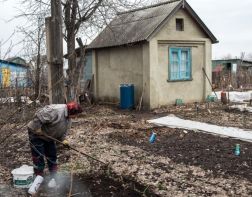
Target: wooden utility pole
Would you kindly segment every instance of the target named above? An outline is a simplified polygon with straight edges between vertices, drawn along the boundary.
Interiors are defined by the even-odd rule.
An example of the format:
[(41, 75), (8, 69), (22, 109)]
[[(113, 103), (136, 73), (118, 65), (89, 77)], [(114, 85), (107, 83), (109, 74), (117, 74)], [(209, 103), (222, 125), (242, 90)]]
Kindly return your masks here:
[(60, 104), (65, 103), (64, 94), (64, 88), (63, 65), (63, 47), (62, 24), (62, 15), (61, 0), (51, 0), (51, 17), (46, 18), (46, 35), (47, 49), (48, 71), (48, 81), (49, 95), (49, 99), (51, 104)]

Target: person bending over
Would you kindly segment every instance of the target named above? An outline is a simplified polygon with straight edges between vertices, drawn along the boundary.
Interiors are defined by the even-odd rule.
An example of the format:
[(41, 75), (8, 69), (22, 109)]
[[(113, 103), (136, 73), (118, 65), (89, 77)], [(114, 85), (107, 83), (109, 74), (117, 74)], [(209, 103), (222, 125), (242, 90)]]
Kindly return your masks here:
[[(80, 105), (75, 102), (70, 102), (66, 104), (54, 104), (48, 105), (36, 111), (36, 112), (33, 118), (28, 124), (28, 133), (31, 150), (33, 164), (34, 166), (34, 171), (35, 175), (44, 176), (45, 163), (44, 158), (46, 159), (50, 175), (53, 177), (57, 172), (57, 153), (55, 141), (51, 139), (56, 139), (63, 142), (63, 144), (68, 145), (68, 143), (65, 139), (67, 132), (70, 127), (71, 121), (70, 119), (74, 117), (78, 114), (82, 112)], [(50, 136), (51, 138), (46, 137)]]

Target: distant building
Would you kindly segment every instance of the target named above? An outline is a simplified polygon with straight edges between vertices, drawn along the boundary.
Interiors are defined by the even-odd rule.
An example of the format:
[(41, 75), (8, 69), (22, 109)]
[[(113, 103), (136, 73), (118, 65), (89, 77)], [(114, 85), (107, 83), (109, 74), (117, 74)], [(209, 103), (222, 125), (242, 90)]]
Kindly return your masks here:
[(28, 85), (27, 72), (29, 67), (26, 64), (24, 59), (17, 57), (13, 59), (4, 60), (0, 60), (0, 86), (1, 88), (12, 87), (27, 87)]
[(245, 88), (252, 85), (252, 61), (237, 59), (228, 59), (224, 60), (212, 60), (212, 81), (214, 85), (220, 88), (225, 88), (229, 85), (231, 84), (233, 88), (241, 88), (241, 87)]
[(6, 61), (18, 64), (23, 65), (27, 65), (26, 61), (22, 58), (20, 57), (12, 57), (7, 59), (6, 60)]

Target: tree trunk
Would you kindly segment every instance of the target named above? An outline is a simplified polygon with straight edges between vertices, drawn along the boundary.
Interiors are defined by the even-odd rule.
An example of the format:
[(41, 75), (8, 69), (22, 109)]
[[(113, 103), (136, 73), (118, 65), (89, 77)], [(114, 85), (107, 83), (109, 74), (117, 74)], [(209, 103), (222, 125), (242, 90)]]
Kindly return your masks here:
[(67, 75), (68, 79), (67, 86), (67, 101), (76, 101), (77, 99), (75, 90), (73, 82), (74, 80), (74, 72), (76, 68), (76, 61), (75, 44), (75, 34), (72, 32), (71, 32), (67, 35), (69, 35), (67, 39), (67, 43), (68, 59), (68, 64)]
[(67, 101), (77, 101), (76, 88), (74, 84), (74, 75), (76, 68), (76, 62), (75, 43), (75, 39), (76, 31), (75, 27), (77, 12), (78, 5), (78, 1), (76, 0), (72, 0), (74, 1), (67, 1), (65, 7), (65, 20), (67, 43), (68, 62), (67, 77), (67, 93), (66, 91), (67, 97)]
[(47, 41), (47, 58), (49, 63), (48, 76), (49, 86), (48, 84), (49, 92), (49, 99), (51, 104), (61, 104), (65, 103), (64, 94), (64, 86), (63, 63), (63, 50), (62, 27), (62, 16), (61, 1), (59, 0), (51, 0), (51, 13), (52, 17), (50, 17), (46, 18)]
[(35, 94), (34, 98), (35, 100), (38, 99), (40, 91), (40, 67), (41, 61), (40, 54), (40, 50), (38, 50), (38, 52), (36, 60), (35, 76), (35, 88), (34, 86), (35, 90)]

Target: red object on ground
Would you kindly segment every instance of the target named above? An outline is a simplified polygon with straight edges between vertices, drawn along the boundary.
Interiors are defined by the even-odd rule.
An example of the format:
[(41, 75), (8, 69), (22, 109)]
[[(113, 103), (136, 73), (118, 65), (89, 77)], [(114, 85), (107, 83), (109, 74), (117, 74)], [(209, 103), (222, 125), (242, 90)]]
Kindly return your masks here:
[(223, 104), (227, 104), (227, 97), (226, 92), (222, 91), (221, 94), (221, 101)]

